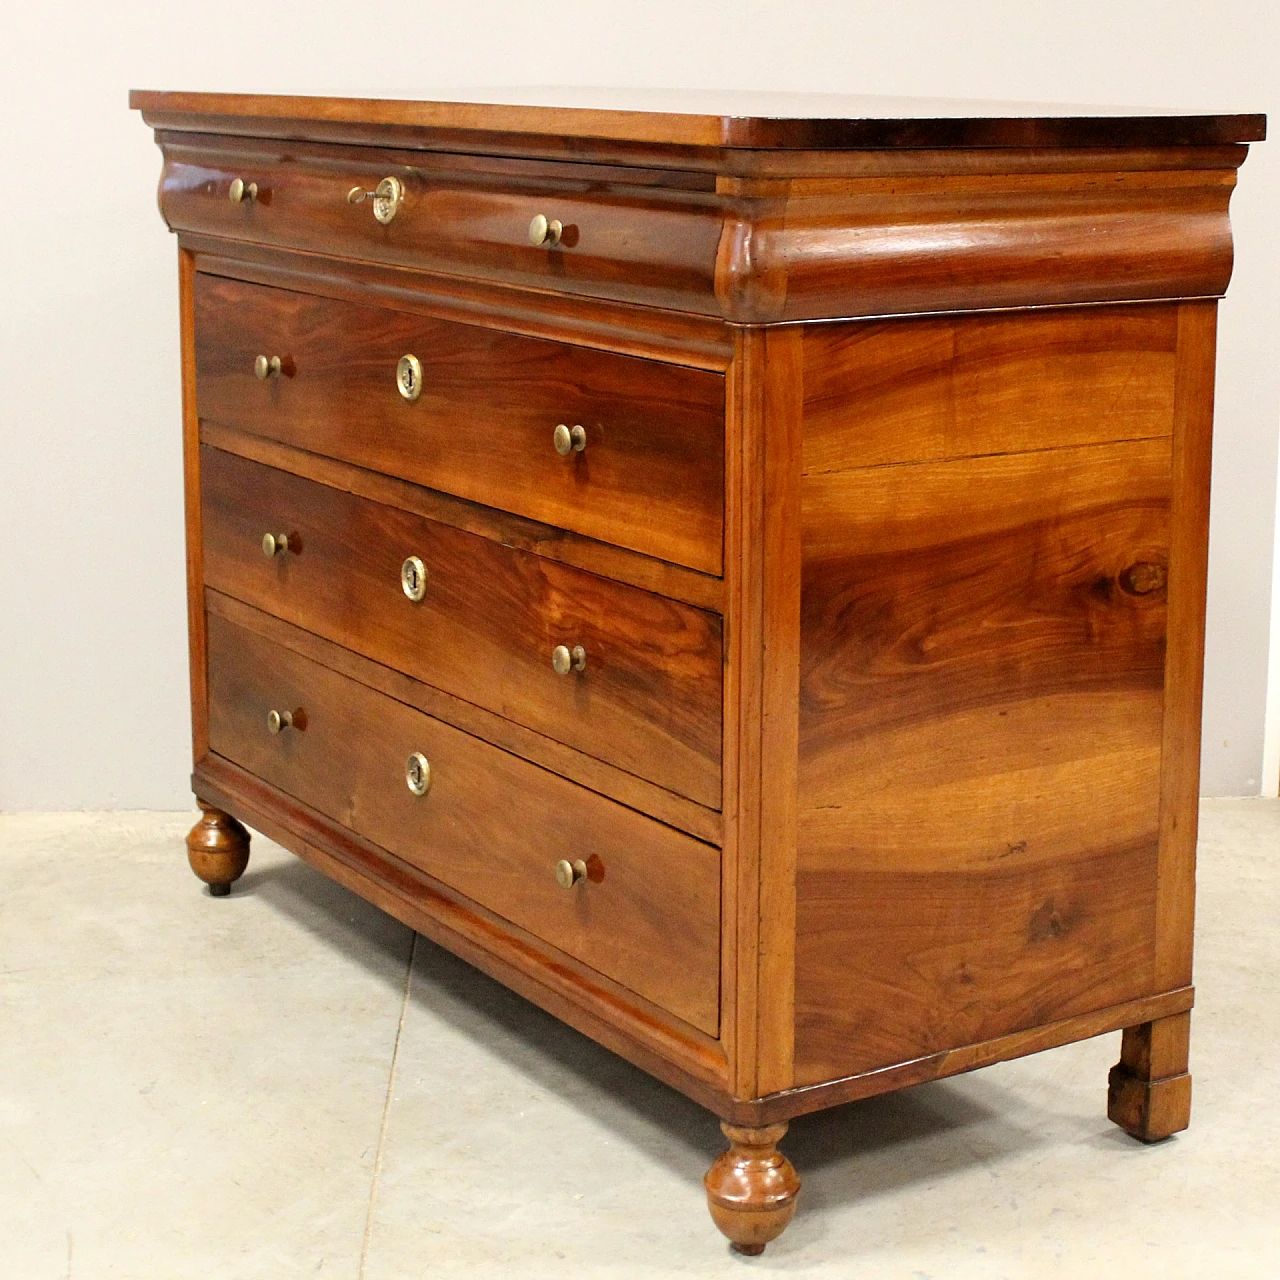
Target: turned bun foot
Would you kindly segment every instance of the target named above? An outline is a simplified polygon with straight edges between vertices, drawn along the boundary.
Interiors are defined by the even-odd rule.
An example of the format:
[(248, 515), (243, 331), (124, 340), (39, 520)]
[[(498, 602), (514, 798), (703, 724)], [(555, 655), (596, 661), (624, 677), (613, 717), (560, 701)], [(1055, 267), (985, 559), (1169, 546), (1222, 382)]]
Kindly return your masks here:
[(800, 1180), (793, 1166), (775, 1147), (789, 1127), (784, 1123), (753, 1129), (722, 1123), (721, 1129), (732, 1145), (713, 1164), (704, 1179), (710, 1213), (718, 1229), (729, 1239), (735, 1252), (751, 1256), (763, 1253), (765, 1245), (779, 1236), (793, 1217)]
[(196, 876), (208, 885), (211, 896), (227, 896), (230, 892), (230, 885), (243, 874), (249, 859), (249, 835), (245, 828), (231, 816), (207, 803), (197, 800), (202, 815), (187, 837), (189, 863)]
[(1192, 1083), (1188, 1068), (1190, 1013), (1184, 1013), (1126, 1029), (1123, 1033), (1121, 1059), (1110, 1071), (1108, 1083), (1108, 1117), (1135, 1138), (1147, 1143), (1162, 1141), (1189, 1126)]

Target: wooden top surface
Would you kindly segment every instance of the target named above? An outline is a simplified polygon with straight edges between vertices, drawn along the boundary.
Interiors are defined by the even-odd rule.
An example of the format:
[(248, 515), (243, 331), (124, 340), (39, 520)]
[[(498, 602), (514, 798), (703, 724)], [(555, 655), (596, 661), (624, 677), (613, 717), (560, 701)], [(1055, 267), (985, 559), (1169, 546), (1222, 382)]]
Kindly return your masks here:
[(1265, 115), (1191, 114), (1170, 110), (899, 97), (709, 91), (554, 88), (450, 91), (445, 98), (385, 97), (377, 98), (131, 91), (130, 105), (174, 128), (178, 117), (191, 117), (189, 127), (216, 128), (216, 119), (235, 121), (235, 133), (246, 133), (252, 120), (346, 123), (450, 131), (591, 139), (676, 146), (760, 149), (874, 149), (887, 148), (1164, 146), (1211, 145), (1259, 141), (1265, 137)]

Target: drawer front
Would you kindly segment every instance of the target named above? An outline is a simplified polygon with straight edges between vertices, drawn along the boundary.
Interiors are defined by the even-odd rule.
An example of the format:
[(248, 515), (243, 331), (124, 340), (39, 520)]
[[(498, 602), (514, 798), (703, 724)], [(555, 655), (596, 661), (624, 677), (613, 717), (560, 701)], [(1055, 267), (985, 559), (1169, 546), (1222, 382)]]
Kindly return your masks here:
[[(722, 569), (725, 409), (723, 375), (202, 275), (195, 283), (197, 397), (200, 416), (709, 573)], [(396, 371), (406, 355), (418, 361), (416, 399), (402, 395)], [(556, 428), (582, 426), (582, 449), (556, 450)], [(254, 369), (259, 355), (279, 357), (280, 370), (260, 379)]]
[[(200, 455), (206, 584), (400, 671), (715, 809), (720, 807), (722, 652), (719, 616), (206, 446)], [(418, 602), (407, 596), (401, 574), (410, 556), (421, 561), (426, 587)], [(552, 664), (555, 647), (582, 648), (586, 666), (559, 674)], [(269, 559), (263, 552), (263, 535), (284, 533), (289, 545)]]
[[(211, 141), (196, 145), (165, 138), (166, 165), (159, 194), (162, 211), (173, 229), (308, 251), (718, 316), (714, 295), (715, 266), (723, 215), (714, 192), (669, 190), (625, 181), (626, 171), (587, 171), (578, 180), (525, 163), (523, 174), (478, 157), (388, 155), (373, 151), (290, 148), (288, 154), (261, 148), (224, 148)], [(390, 222), (379, 222), (371, 197), (352, 205), (348, 195), (356, 188), (371, 192), (388, 176), (401, 184), (402, 195)], [(559, 244), (531, 244), (530, 223), (538, 215), (563, 224)], [(234, 180), (256, 187), (256, 196), (233, 203), (229, 198)]]
[[(719, 981), (719, 851), (495, 748), (214, 615), (208, 615), (210, 749), (712, 1036), (717, 1033)], [(425, 794), (414, 794), (407, 782), (407, 761), (417, 753), (430, 764)], [(556, 875), (558, 860), (585, 864), (586, 879), (563, 889)], [(295, 724), (272, 734), (267, 721), (271, 711), (287, 712)]]

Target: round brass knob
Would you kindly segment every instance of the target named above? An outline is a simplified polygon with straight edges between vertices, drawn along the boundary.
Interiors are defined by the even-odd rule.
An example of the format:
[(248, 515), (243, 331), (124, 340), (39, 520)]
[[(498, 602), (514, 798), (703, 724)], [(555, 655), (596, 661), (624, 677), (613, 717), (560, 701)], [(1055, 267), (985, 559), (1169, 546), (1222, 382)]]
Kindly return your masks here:
[(399, 359), (396, 369), (396, 383), (398, 391), (406, 401), (416, 401), (422, 392), (423, 373), (421, 364), (417, 357), (411, 354), (406, 354)]
[(279, 734), (282, 730), (294, 726), (293, 712), (287, 711), (282, 712), (271, 708), (267, 716), (267, 726), (270, 733)]
[(278, 356), (268, 356), (260, 354), (254, 360), (254, 375), (260, 380), (265, 380), (272, 376), (279, 376), (282, 371), (282, 359)]
[(232, 203), (237, 204), (247, 201), (255, 201), (258, 195), (258, 185), (254, 182), (246, 184), (242, 178), (236, 177), (231, 181), (229, 189), (229, 198)]
[(556, 863), (555, 870), (556, 879), (560, 886), (567, 890), (572, 889), (577, 882), (587, 879), (587, 868), (584, 860), (579, 859), (572, 862), (566, 859), (561, 859)]
[(418, 556), (410, 556), (404, 560), (401, 570), (401, 583), (404, 593), (411, 601), (418, 602), (424, 598), (426, 590), (427, 574), (423, 561)]
[(382, 179), (372, 191), (359, 186), (352, 187), (347, 194), (347, 201), (355, 206), (371, 200), (375, 219), (382, 225), (389, 224), (395, 217), (402, 203), (404, 195), (403, 185), (399, 179), (390, 175)]
[(534, 246), (555, 246), (560, 243), (563, 229), (562, 224), (558, 219), (548, 219), (544, 214), (538, 214), (531, 221), (529, 227), (529, 241)]
[(558, 675), (567, 675), (571, 670), (584, 671), (586, 664), (586, 656), (585, 649), (581, 646), (575, 646), (571, 649), (563, 644), (554, 647), (552, 657), (552, 665)]
[(264, 556), (268, 559), (272, 559), (277, 555), (289, 551), (289, 542), (288, 537), (285, 533), (275, 534), (268, 533), (263, 536), (261, 545)]
[(560, 424), (555, 427), (553, 434), (553, 443), (557, 453), (563, 456), (567, 456), (572, 452), (581, 452), (585, 450), (586, 444), (585, 428), (580, 425), (575, 425), (571, 428), (564, 424)]
[(405, 767), (405, 774), (407, 787), (414, 795), (421, 796), (426, 795), (431, 783), (431, 768), (428, 760), (421, 752), (414, 752), (408, 757)]

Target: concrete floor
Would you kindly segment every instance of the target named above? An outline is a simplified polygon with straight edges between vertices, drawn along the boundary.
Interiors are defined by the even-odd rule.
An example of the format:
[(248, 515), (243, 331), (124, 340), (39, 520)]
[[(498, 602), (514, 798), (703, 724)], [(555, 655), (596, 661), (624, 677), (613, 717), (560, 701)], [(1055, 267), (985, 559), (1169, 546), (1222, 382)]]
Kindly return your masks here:
[(1144, 1149), (1104, 1120), (1105, 1074), (1118, 1053), (1118, 1034), (796, 1121), (784, 1147), (806, 1180), (796, 1222), (761, 1259), (733, 1257), (705, 1214), (700, 1178), (722, 1143), (709, 1115), (257, 837), (249, 872), (228, 900), (210, 900), (187, 870), (181, 842), (191, 815), (0, 816), (0, 1280), (281, 1280), (313, 1276), (374, 1280), (461, 1275), (489, 1278), (799, 1275), (914, 1280), (1280, 1277), (1280, 934), (1280, 802), (1220, 801), (1207, 803), (1202, 823), (1197, 1011), (1193, 1019), (1194, 1128), (1168, 1143)]

